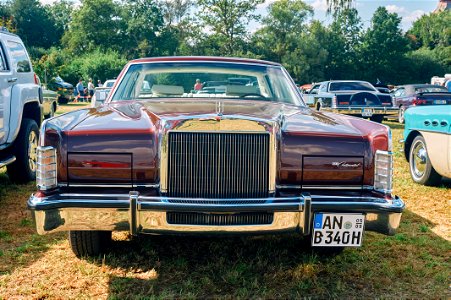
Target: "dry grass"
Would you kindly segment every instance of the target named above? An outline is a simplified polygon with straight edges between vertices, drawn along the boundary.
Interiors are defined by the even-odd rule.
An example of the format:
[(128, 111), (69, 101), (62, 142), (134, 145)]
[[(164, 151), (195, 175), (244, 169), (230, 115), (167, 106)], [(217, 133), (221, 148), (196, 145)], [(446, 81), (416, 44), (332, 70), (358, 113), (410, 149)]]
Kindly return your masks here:
[[(98, 299), (151, 298), (192, 298), (201, 297), (254, 298), (342, 297), (377, 298), (450, 298), (450, 216), (451, 182), (444, 182), (442, 187), (425, 187), (412, 183), (405, 161), (396, 144), (397, 151), (395, 159), (396, 169), (395, 192), (406, 201), (408, 210), (404, 215), (398, 234), (392, 237), (371, 233), (366, 234), (363, 248), (347, 250), (335, 257), (318, 256), (306, 249), (305, 243), (295, 235), (281, 236), (216, 238), (150, 236), (130, 240), (126, 234), (116, 234), (110, 254), (96, 258), (78, 259), (71, 253), (65, 234), (39, 236), (35, 234), (30, 216), (25, 207), (26, 199), (34, 189), (34, 184), (18, 186), (12, 185), (0, 169), (0, 206), (2, 213), (0, 224), (0, 298), (94, 298)], [(396, 123), (389, 123), (394, 129), (394, 140), (401, 138), (401, 130)]]

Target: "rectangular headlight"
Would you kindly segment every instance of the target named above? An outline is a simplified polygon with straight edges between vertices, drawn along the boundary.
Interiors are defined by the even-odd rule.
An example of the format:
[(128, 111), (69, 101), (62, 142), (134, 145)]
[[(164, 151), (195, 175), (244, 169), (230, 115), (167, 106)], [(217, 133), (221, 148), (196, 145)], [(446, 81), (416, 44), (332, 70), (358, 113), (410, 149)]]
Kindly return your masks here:
[(375, 168), (374, 185), (374, 189), (381, 192), (388, 194), (392, 192), (393, 178), (393, 156), (392, 152), (386, 151), (377, 150), (375, 156), (375, 163), (374, 170)]
[(39, 190), (49, 190), (57, 187), (57, 173), (56, 152), (56, 148), (49, 146), (44, 147), (40, 146), (37, 149), (37, 163), (36, 180), (37, 186)]

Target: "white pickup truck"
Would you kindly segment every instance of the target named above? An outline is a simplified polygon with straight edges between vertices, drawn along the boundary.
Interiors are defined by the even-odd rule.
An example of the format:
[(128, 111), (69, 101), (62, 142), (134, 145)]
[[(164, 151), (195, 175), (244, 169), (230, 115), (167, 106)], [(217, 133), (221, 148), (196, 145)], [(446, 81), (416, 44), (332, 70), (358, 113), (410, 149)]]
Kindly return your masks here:
[(27, 182), (35, 179), (36, 173), (36, 149), (38, 145), (39, 133), (39, 127), (42, 121), (42, 100), (43, 102), (42, 89), (38, 83), (38, 79), (33, 70), (29, 56), (22, 41), (17, 35), (10, 33), (4, 28), (0, 28), (0, 168), (7, 166), (7, 172), (11, 181), (19, 183)]

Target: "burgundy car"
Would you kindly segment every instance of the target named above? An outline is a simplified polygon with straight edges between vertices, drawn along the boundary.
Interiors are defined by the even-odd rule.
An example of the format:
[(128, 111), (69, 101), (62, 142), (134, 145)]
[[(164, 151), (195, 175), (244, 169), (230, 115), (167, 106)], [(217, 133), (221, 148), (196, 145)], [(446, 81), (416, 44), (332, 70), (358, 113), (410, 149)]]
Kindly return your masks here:
[[(404, 205), (401, 199), (391, 194), (393, 169), (391, 133), (388, 127), (358, 118), (313, 110), (305, 106), (298, 89), (285, 69), (279, 64), (257, 60), (211, 57), (165, 57), (134, 60), (125, 66), (103, 106), (70, 112), (47, 121), (42, 126), (39, 151), (38, 190), (28, 201), (39, 234), (68, 231), (71, 246), (76, 255), (95, 255), (106, 248), (112, 231), (128, 231), (132, 234), (253, 234), (295, 232), (310, 238), (314, 247), (361, 247), (365, 230), (391, 235), (399, 225)], [(192, 88), (196, 82), (219, 82), (219, 86), (205, 90)], [(236, 78), (246, 78), (237, 84)]]
[(394, 105), (399, 108), (398, 115), (398, 120), (402, 125), (405, 121), (404, 115), (407, 108), (411, 106), (426, 105), (442, 105), (451, 104), (451, 94), (446, 87), (436, 85), (426, 84), (411, 84), (407, 85), (398, 86), (397, 89), (393, 91)]

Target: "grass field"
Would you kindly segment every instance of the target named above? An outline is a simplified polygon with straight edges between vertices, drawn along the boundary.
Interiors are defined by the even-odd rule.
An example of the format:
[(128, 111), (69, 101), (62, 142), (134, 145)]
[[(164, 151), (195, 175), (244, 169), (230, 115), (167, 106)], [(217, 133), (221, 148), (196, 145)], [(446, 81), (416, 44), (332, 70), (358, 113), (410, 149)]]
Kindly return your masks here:
[[(397, 235), (389, 237), (373, 233), (366, 233), (363, 248), (346, 250), (336, 257), (318, 256), (305, 247), (305, 242), (295, 235), (254, 237), (214, 238), (150, 236), (131, 240), (125, 233), (115, 234), (111, 253), (97, 258), (79, 259), (71, 253), (65, 233), (43, 236), (39, 236), (35, 232), (30, 215), (26, 208), (26, 200), (35, 188), (33, 183), (18, 186), (10, 183), (0, 168), (0, 298), (101, 298), (119, 299), (134, 298), (194, 298), (201, 297), (252, 298), (345, 297), (374, 298), (450, 298), (451, 258), (451, 182), (447, 181), (440, 187), (424, 187), (413, 183), (399, 145), (395, 143), (396, 150), (395, 193), (403, 198), (408, 206)], [(397, 123), (387, 123), (393, 128), (394, 141), (401, 139), (402, 129)], [(74, 109), (74, 104), (58, 108), (60, 112)]]

